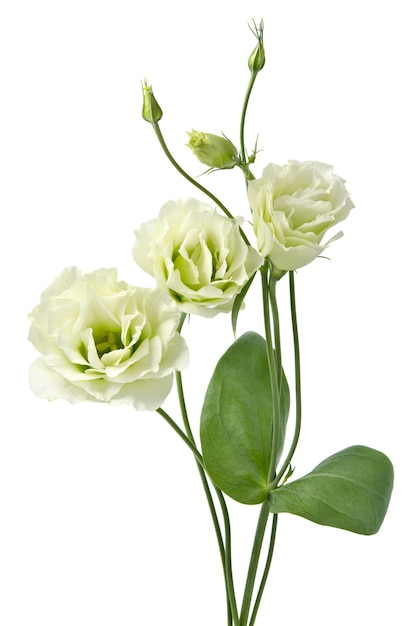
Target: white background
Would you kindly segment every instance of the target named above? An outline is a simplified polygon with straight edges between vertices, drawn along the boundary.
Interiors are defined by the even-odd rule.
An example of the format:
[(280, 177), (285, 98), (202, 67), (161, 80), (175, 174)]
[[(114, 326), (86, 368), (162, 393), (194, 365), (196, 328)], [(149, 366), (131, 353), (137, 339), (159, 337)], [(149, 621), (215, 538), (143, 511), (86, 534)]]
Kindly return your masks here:
[[(297, 290), (302, 351), (304, 415), (303, 432), (295, 459), (296, 475), (301, 475), (331, 453), (357, 442), (383, 450), (392, 458), (397, 476), (391, 506), (380, 533), (370, 538), (321, 527), (291, 516), (280, 516), (276, 554), (259, 617), (260, 626), (280, 624), (335, 626), (386, 624), (416, 625), (416, 421), (416, 240), (417, 218), (416, 35), (413, 2), (297, 0), (290, 2), (246, 1), (179, 2), (18, 1), (3, 3), (0, 16), (1, 88), (1, 368), (2, 412), (0, 426), (0, 622), (6, 626), (120, 626), (174, 624), (208, 626), (225, 623), (222, 580), (215, 539), (192, 458), (158, 415), (102, 405), (76, 406), (37, 400), (28, 389), (27, 370), (36, 353), (27, 340), (27, 314), (38, 302), (40, 293), (65, 266), (76, 265), (86, 272), (102, 267), (118, 266), (120, 278), (135, 284), (151, 284), (131, 259), (134, 228), (154, 217), (165, 200), (199, 195), (169, 166), (142, 114), (141, 80), (147, 77), (164, 111), (161, 127), (177, 159), (195, 176), (203, 170), (185, 146), (190, 128), (226, 134), (237, 143), (240, 107), (248, 78), (247, 59), (255, 43), (246, 23), (264, 16), (267, 63), (258, 79), (248, 112), (247, 145), (251, 148), (258, 132), (260, 153), (253, 171), (258, 175), (268, 162), (312, 159), (330, 162), (346, 181), (356, 206), (343, 227), (345, 236), (328, 250), (331, 261), (319, 260), (297, 273)], [(232, 340), (229, 317), (220, 315), (213, 321), (194, 318), (185, 333), (193, 355), (185, 381), (195, 431), (205, 388), (216, 360)], [(257, 509), (232, 505), (237, 584), (240, 591)], [(234, 214), (248, 215), (242, 175), (236, 171), (215, 173), (203, 181), (219, 194)], [(257, 290), (239, 320), (239, 332), (261, 329)], [(166, 405), (177, 416), (175, 397)], [(286, 303), (285, 280), (278, 295)]]

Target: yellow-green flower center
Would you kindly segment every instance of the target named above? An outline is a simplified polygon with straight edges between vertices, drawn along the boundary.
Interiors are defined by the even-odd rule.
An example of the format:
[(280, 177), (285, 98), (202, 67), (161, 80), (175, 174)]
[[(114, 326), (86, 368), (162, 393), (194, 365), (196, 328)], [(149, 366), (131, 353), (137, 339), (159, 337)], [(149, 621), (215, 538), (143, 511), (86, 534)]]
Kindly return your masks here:
[(97, 335), (97, 337), (95, 332), (95, 343), (99, 359), (105, 354), (112, 351), (117, 350), (123, 347), (121, 343), (120, 336), (116, 333), (109, 331), (104, 332), (100, 331)]

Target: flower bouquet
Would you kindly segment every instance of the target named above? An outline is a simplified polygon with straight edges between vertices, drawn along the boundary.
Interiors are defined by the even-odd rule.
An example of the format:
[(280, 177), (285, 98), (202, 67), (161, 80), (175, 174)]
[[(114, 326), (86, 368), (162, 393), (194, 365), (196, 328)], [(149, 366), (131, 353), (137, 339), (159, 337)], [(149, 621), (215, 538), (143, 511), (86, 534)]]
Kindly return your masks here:
[[(307, 475), (294, 477), (293, 461), (300, 435), (302, 417), (300, 355), (296, 307), (296, 271), (315, 260), (342, 232), (327, 239), (327, 231), (348, 217), (353, 205), (343, 179), (335, 174), (330, 165), (314, 161), (267, 165), (258, 178), (252, 171), (259, 150), (248, 151), (245, 142), (245, 123), (248, 104), (256, 78), (265, 65), (263, 22), (252, 27), (257, 42), (248, 62), (250, 75), (240, 120), (238, 148), (228, 137), (191, 130), (188, 145), (208, 172), (237, 168), (242, 171), (249, 204), (247, 219), (232, 215), (225, 204), (198, 180), (189, 175), (174, 158), (167, 145), (160, 126), (163, 113), (150, 85), (143, 83), (143, 118), (149, 123), (172, 166), (205, 198), (166, 202), (156, 217), (140, 225), (134, 236), (133, 256), (138, 265), (155, 279), (155, 288), (136, 287), (119, 280), (115, 269), (101, 269), (85, 275), (75, 267), (66, 268), (42, 294), (40, 303), (32, 311), (29, 337), (41, 355), (30, 368), (30, 385), (36, 395), (49, 400), (88, 401), (132, 405), (136, 410), (156, 411), (183, 441), (188, 454), (193, 454), (208, 505), (219, 550), (226, 600), (226, 622), (228, 626), (252, 626), (255, 622), (273, 558), (278, 514), (287, 512), (324, 525), (366, 535), (376, 534), (383, 522), (393, 487), (393, 465), (382, 452), (360, 445), (349, 446), (320, 462)], [(215, 368), (202, 402), (199, 438), (189, 416), (181, 372), (188, 366), (189, 349), (183, 334), (185, 319), (197, 315), (209, 318), (222, 313), (231, 316), (231, 340)], [(230, 498), (244, 505), (259, 506), (259, 516), (242, 594), (237, 593), (231, 546), (232, 531), (228, 508)], [(263, 318), (264, 335), (255, 332), (237, 333), (238, 319), (256, 278), (261, 280), (260, 314)], [(278, 289), (288, 289), (294, 390), (290, 390), (281, 348), (284, 331), (280, 323)], [(173, 417), (162, 407), (175, 382), (179, 403), (178, 415)]]

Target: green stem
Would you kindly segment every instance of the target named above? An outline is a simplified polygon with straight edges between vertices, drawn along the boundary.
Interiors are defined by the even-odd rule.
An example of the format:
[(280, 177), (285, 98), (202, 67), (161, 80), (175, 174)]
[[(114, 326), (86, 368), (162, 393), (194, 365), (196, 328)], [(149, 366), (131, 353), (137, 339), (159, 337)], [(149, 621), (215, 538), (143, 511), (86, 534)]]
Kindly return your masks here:
[(244, 132), (246, 115), (249, 101), (254, 84), (257, 76), (257, 72), (252, 72), (245, 96), (242, 110), (241, 114), (240, 127), (240, 159), (242, 164), (241, 169), (243, 169), (246, 178), (246, 182), (255, 178), (254, 177), (249, 168), (247, 162), (245, 147)]
[(219, 489), (215, 488), (220, 504), (224, 520), (225, 530), (225, 570), (224, 568), (228, 605), (228, 624), (232, 621), (235, 626), (239, 626), (239, 619), (232, 573), (232, 562), (231, 539), (231, 530), (228, 510), (222, 493)]
[(165, 410), (160, 407), (155, 411), (165, 419), (165, 420), (173, 429), (180, 437), (189, 448), (194, 455), (196, 460), (201, 467), (204, 468), (203, 458), (192, 441), (188, 437), (183, 431), (176, 423), (168, 414)]
[(278, 387), (279, 397), (280, 397), (282, 382), (282, 361), (281, 350), (280, 327), (276, 291), (277, 280), (271, 276), (269, 283), (269, 295), (273, 320), (274, 342), (276, 362), (276, 368), (278, 376)]
[[(229, 516), (225, 501), (222, 492), (215, 487), (216, 494), (219, 500), (224, 520), (225, 530), (225, 548), (224, 546), (223, 539), (214, 503), (205, 472), (202, 467), (198, 463), (198, 469), (208, 503), (212, 518), (217, 538), (225, 579), (228, 604), (228, 624), (231, 624), (231, 618), (235, 619), (233, 623), (238, 625), (238, 616), (232, 575), (231, 558), (231, 536)], [(186, 408), (181, 373), (176, 371), (176, 380), (180, 407), (186, 432), (190, 440), (194, 444), (195, 442), (188, 417)]]
[[(262, 273), (263, 303), (264, 323), (268, 364), (273, 407), (272, 408), (272, 424), (271, 453), (268, 480), (269, 484), (274, 480), (275, 476), (279, 446), (280, 428), (280, 393), (279, 384), (280, 380), (277, 369), (277, 362), (272, 339), (270, 315), (270, 293), (268, 273), (264, 268)], [(280, 351), (280, 344), (275, 349)]]
[[(180, 174), (189, 182), (201, 191), (217, 204), (220, 209), (231, 219), (235, 219), (233, 216), (221, 201), (211, 192), (192, 177), (179, 165), (172, 155), (168, 148), (160, 129), (158, 122), (152, 122), (152, 125), (161, 146), (165, 154), (171, 163)], [(240, 226), (240, 231), (243, 241), (249, 246), (250, 244), (248, 239)]]
[[(231, 626), (233, 620), (234, 625), (238, 626), (238, 613), (236, 603), (232, 573), (231, 552), (231, 533), (229, 516), (225, 501), (222, 493), (219, 489), (215, 487), (215, 491), (219, 501), (224, 521), (225, 533), (225, 547), (223, 540), (218, 518), (212, 495), (204, 469), (198, 462), (197, 466), (209, 507), (216, 534), (224, 574), (227, 599), (228, 621), (228, 626)], [(191, 428), (186, 406), (181, 373), (176, 370), (176, 383), (180, 408), (185, 429), (189, 439), (195, 446), (195, 440)], [(182, 312), (177, 332), (181, 331), (186, 315)]]
[[(261, 270), (262, 278), (263, 309), (267, 356), (268, 362), (273, 406), (272, 425), (271, 452), (269, 472), (269, 484), (273, 483), (275, 477), (280, 435), (280, 404), (281, 374), (282, 368), (279, 317), (275, 289), (276, 283), (266, 266)], [(244, 594), (240, 620), (240, 626), (247, 626), (252, 597), (260, 554), (269, 513), (269, 504), (266, 500), (262, 506), (260, 513), (253, 546)], [(273, 520), (268, 553), (264, 570), (255, 602), (249, 626), (253, 626), (267, 579), (273, 555), (277, 524), (276, 515)], [(270, 311), (273, 318), (274, 338), (273, 342)]]
[(272, 524), (269, 547), (264, 571), (254, 605), (253, 611), (250, 619), (249, 626), (253, 626), (255, 622), (259, 607), (262, 597), (269, 572), (272, 560), (274, 550), (276, 534), (277, 530), (277, 514), (272, 515)]
[(272, 485), (272, 488), (275, 488), (283, 476), (289, 465), (292, 459), (298, 443), (301, 429), (302, 410), (301, 397), (301, 384), (300, 361), (300, 350), (296, 309), (296, 303), (294, 281), (294, 271), (289, 271), (289, 278), (290, 300), (294, 350), (295, 376), (296, 415), (294, 436), (287, 456), (283, 464)]
[(266, 526), (269, 514), (269, 504), (267, 500), (262, 505), (260, 512), (253, 545), (244, 593), (239, 625), (242, 626), (247, 626), (252, 596), (254, 588), (256, 575)]
[[(275, 294), (275, 281), (265, 266), (261, 271), (262, 277), (263, 309), (267, 356), (273, 405), (271, 447), (271, 452), (268, 482), (272, 483), (275, 477), (280, 435), (280, 397), (281, 375), (281, 353), (278, 312)], [(244, 594), (240, 620), (240, 626), (247, 626), (252, 597), (260, 554), (269, 513), (269, 506), (267, 500), (262, 506), (260, 513), (253, 546)], [(250, 626), (254, 624), (258, 609), (267, 579), (273, 554), (276, 531), (276, 520), (272, 524), (272, 530), (266, 564), (255, 603), (251, 619)], [(272, 311), (274, 330), (274, 346), (272, 336), (270, 310)], [(279, 366), (280, 376), (278, 373)]]
[(223, 545), (223, 540), (212, 497), (205, 473), (203, 459), (194, 444), (194, 439), (190, 440), (188, 437), (163, 408), (159, 407), (156, 412), (161, 415), (192, 451), (195, 457), (208, 501), (214, 524), (221, 556), (225, 576), (226, 588), (228, 603), (228, 626), (232, 623), (230, 618), (232, 618), (234, 626), (239, 626), (239, 621), (232, 577), (231, 558), (231, 536), (229, 516), (225, 501), (222, 493), (219, 489), (215, 488), (220, 504), (224, 520), (225, 528), (225, 549)]
[(188, 417), (187, 412), (184, 395), (181, 372), (177, 371), (175, 373), (177, 390), (180, 407), (184, 425), (187, 435), (195, 446), (195, 440), (191, 428)]

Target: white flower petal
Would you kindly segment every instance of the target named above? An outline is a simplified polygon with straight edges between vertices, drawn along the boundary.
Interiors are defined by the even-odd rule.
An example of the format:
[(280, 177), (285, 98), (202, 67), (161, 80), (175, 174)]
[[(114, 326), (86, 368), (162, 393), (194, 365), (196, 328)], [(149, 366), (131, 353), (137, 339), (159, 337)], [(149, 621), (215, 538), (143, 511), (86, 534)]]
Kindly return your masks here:
[(193, 199), (184, 201), (170, 202), (162, 207), (158, 218), (144, 225), (137, 231), (133, 254), (138, 264), (154, 277), (159, 287), (166, 290), (176, 302), (180, 310), (205, 316), (213, 316), (218, 312), (231, 310), (235, 298), (243, 286), (260, 266), (263, 258), (245, 244), (240, 233), (238, 221), (219, 214), (213, 207)]
[(88, 399), (88, 395), (86, 391), (73, 385), (62, 377), (59, 373), (49, 368), (46, 364), (43, 358), (39, 358), (32, 363), (29, 372), (29, 382), (32, 392), (38, 397), (52, 401), (59, 399), (63, 399), (73, 403), (81, 402)]
[[(172, 299), (160, 290), (135, 288), (117, 280), (115, 270), (100, 270), (83, 276), (75, 267), (62, 273), (44, 293), (43, 298), (31, 315), (32, 322), (29, 336), (43, 356), (34, 363), (30, 372), (30, 386), (37, 395), (52, 400), (63, 398), (73, 402), (84, 400), (129, 402), (137, 408), (154, 408), (162, 403), (170, 389), (174, 370), (179, 370), (186, 366), (188, 359), (187, 347), (177, 331), (180, 313)], [(144, 398), (137, 396), (143, 392)]]
[(127, 384), (123, 385), (118, 394), (113, 397), (110, 404), (128, 404), (134, 406), (135, 409), (152, 411), (157, 409), (163, 404), (171, 389), (173, 380), (173, 375), (171, 374), (163, 378), (155, 379), (140, 380)]
[(261, 178), (250, 181), (248, 185), (248, 196), (253, 215), (253, 223), (259, 252), (266, 258), (270, 259), (278, 273), (299, 268), (309, 263), (317, 257), (331, 241), (335, 241), (338, 236), (329, 240), (326, 245), (320, 243), (327, 230), (347, 217), (354, 206), (344, 185), (344, 180), (333, 174), (332, 166), (322, 163), (311, 161), (306, 162), (290, 161), (284, 167), (269, 164), (264, 170)]

